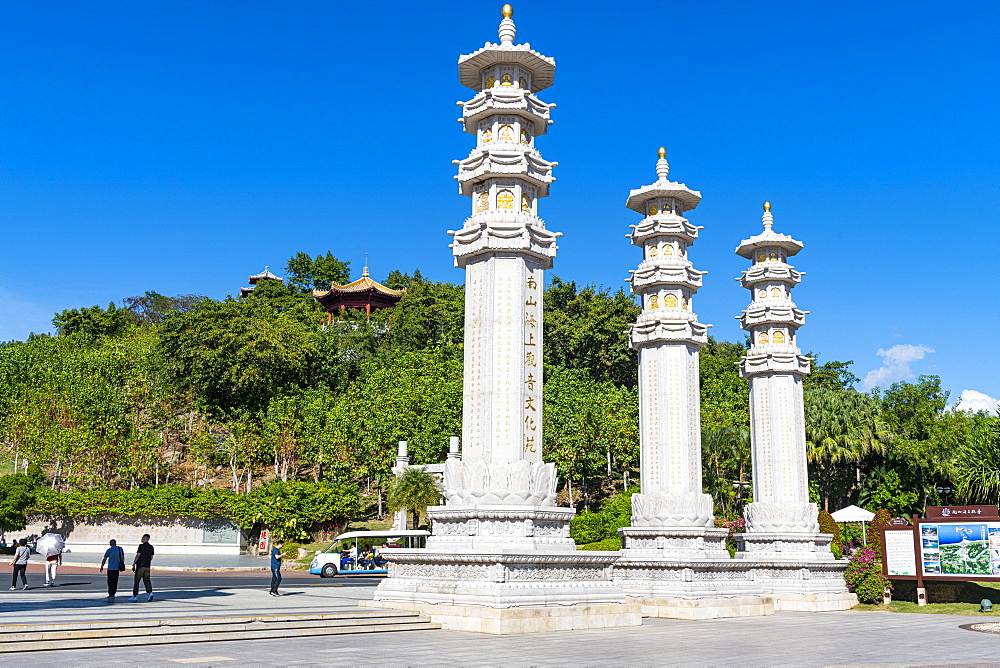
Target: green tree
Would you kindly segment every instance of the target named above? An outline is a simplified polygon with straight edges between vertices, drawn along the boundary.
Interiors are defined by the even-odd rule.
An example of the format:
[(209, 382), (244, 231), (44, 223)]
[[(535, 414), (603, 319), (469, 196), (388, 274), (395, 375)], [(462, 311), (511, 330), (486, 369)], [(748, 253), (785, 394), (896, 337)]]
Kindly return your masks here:
[(742, 427), (723, 427), (719, 428), (702, 427), (703, 491), (712, 495), (715, 503), (715, 512), (719, 517), (736, 519), (741, 516), (742, 505), (750, 500), (749, 484), (751, 480), (751, 454), (749, 429)]
[(955, 479), (958, 484), (957, 492), (966, 502), (996, 504), (1000, 498), (1000, 417), (990, 417), (980, 421), (958, 454)]
[(701, 418), (703, 428), (711, 430), (727, 428), (749, 429), (749, 390), (748, 381), (739, 375), (739, 362), (746, 351), (745, 345), (717, 341), (710, 336), (707, 343), (699, 353), (699, 370), (701, 402)]
[(393, 513), (405, 508), (412, 514), (412, 529), (418, 529), (421, 515), (426, 512), (427, 507), (439, 505), (443, 492), (443, 488), (434, 475), (419, 467), (409, 467), (402, 472), (388, 490), (387, 497), (389, 508)]
[(350, 261), (341, 261), (334, 256), (331, 251), (327, 251), (325, 255), (318, 255), (314, 258), (304, 252), (300, 252), (290, 258), (285, 268), (285, 277), (287, 284), (299, 291), (311, 294), (313, 289), (329, 290), (331, 283), (347, 284), (350, 280)]
[(810, 373), (803, 378), (804, 389), (810, 389), (819, 388), (837, 390), (850, 390), (860, 380), (848, 369), (855, 362), (851, 361), (844, 362), (836, 361), (827, 362), (821, 365), (816, 363), (817, 355), (812, 353), (808, 355), (814, 359)]
[(574, 481), (586, 508), (593, 502), (613, 492), (620, 479), (621, 489), (629, 488), (629, 478), (638, 466), (638, 401), (635, 389), (617, 386), (610, 381), (596, 382), (583, 370), (546, 366), (546, 378), (543, 405), (543, 452), (546, 460), (555, 463), (572, 504), (575, 504)]
[(101, 309), (98, 305), (88, 308), (70, 309), (62, 311), (55, 315), (52, 322), (60, 335), (80, 334), (96, 338), (122, 335), (137, 324), (139, 318), (128, 309), (116, 307), (113, 302), (108, 305), (107, 309)]
[(0, 533), (24, 530), (27, 523), (25, 512), (34, 502), (37, 488), (44, 482), (44, 477), (40, 468), (33, 465), (26, 474), (13, 474), (0, 477)]
[(314, 483), (273, 481), (254, 490), (250, 494), (231, 498), (228, 504), (228, 513), (242, 528), (249, 529), (258, 526), (267, 526), (276, 538), (295, 540), (308, 539), (310, 529), (317, 525), (335, 525), (343, 527), (360, 513), (361, 506), (357, 488), (353, 485), (333, 482)]
[(389, 354), (430, 349), (446, 349), (462, 343), (464, 336), (464, 287), (454, 284), (426, 281), (419, 277), (419, 272), (413, 277), (401, 276), (392, 281), (396, 285), (403, 285), (407, 290), (394, 308), (378, 311), (371, 316), (372, 325), (384, 333), (379, 342), (380, 349)]
[(859, 463), (869, 452), (884, 452), (887, 433), (879, 417), (878, 403), (869, 396), (852, 390), (837, 390), (820, 387), (804, 392), (804, 402), (807, 457), (812, 466), (811, 475), (818, 484), (822, 508), (829, 511), (837, 474), (843, 472), (844, 467)]
[(213, 410), (243, 409), (252, 412), (261, 411), (272, 397), (306, 387), (318, 345), (318, 327), (293, 310), (280, 312), (254, 300), (204, 303), (189, 313), (171, 315), (165, 320), (160, 330), (159, 349), (163, 367), (168, 380), (183, 392), (190, 392), (205, 406)]
[(581, 288), (574, 282), (566, 282), (553, 276), (544, 296), (544, 338), (546, 362), (554, 366), (582, 370), (598, 381), (608, 381), (629, 387), (637, 386), (637, 357), (630, 347), (627, 331), (642, 310), (621, 288), (614, 292), (591, 285)]
[(885, 460), (900, 474), (903, 488), (919, 494), (918, 508), (940, 500), (936, 488), (941, 483), (947, 483), (957, 474), (956, 459), (975, 424), (975, 418), (961, 411), (946, 410), (949, 394), (941, 388), (939, 378), (935, 376), (919, 376), (916, 383), (901, 382), (893, 384), (882, 396), (882, 419), (892, 437), (890, 450)]
[(171, 297), (166, 296), (153, 291), (146, 291), (144, 295), (128, 297), (123, 300), (124, 307), (134, 314), (141, 322), (149, 324), (159, 324), (168, 314), (176, 312), (188, 312), (200, 304), (208, 300), (208, 298), (200, 295), (192, 294), (182, 294)]

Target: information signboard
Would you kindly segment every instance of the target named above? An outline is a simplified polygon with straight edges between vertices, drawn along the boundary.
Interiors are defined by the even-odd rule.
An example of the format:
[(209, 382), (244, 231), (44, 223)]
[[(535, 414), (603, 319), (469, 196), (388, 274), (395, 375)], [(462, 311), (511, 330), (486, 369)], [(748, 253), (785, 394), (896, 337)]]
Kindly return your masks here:
[(914, 534), (913, 526), (905, 529), (885, 529), (883, 543), (884, 567), (888, 576), (909, 576), (913, 577), (917, 575), (916, 552), (913, 538)]
[(920, 554), (920, 565), (924, 578), (990, 578), (1000, 578), (1000, 521), (960, 521), (937, 522), (930, 520), (925, 520), (918, 523)]
[(974, 505), (972, 506), (928, 506), (925, 510), (925, 517), (929, 519), (940, 519), (944, 518), (953, 520), (976, 519), (995, 519), (997, 516), (997, 506), (985, 505)]
[(892, 579), (916, 579), (920, 588), (924, 579), (953, 580), (1000, 580), (1000, 517), (995, 506), (927, 507), (927, 518), (913, 517), (913, 526), (902, 527), (897, 523), (881, 528), (882, 560), (883, 574)]

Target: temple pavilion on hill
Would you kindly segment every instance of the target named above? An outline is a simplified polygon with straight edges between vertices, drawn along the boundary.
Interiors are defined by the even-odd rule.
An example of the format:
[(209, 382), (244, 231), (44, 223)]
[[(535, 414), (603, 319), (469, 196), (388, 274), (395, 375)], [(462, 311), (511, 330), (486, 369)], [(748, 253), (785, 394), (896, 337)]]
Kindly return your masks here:
[(249, 276), (248, 280), (252, 287), (242, 287), (240, 290), (240, 296), (244, 297), (253, 291), (258, 282), (262, 280), (276, 280), (282, 282), (284, 279), (275, 275), (269, 271), (269, 267), (266, 265), (264, 272)]
[(329, 290), (313, 290), (313, 296), (325, 309), (328, 313), (328, 322), (332, 322), (334, 313), (343, 309), (354, 308), (363, 309), (368, 316), (375, 310), (393, 307), (407, 290), (393, 290), (371, 279), (366, 265), (363, 270), (362, 276), (359, 280), (343, 285), (332, 283)]

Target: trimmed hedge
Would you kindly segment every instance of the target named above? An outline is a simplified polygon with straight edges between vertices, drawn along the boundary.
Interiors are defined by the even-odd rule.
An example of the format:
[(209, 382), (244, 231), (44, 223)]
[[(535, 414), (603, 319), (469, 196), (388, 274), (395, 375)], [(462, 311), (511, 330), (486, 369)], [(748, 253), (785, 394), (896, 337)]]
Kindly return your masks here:
[(884, 509), (879, 509), (876, 513), (867, 530), (867, 547), (874, 551), (877, 559), (881, 560), (883, 555), (881, 553), (881, 540), (879, 528), (890, 525), (892, 517), (888, 511)]
[(820, 533), (832, 535), (831, 549), (836, 559), (843, 559), (843, 542), (839, 526), (833, 518), (830, 512), (826, 510), (820, 510), (818, 518)]
[(275, 537), (292, 540), (308, 538), (308, 529), (322, 523), (346, 524), (363, 510), (356, 486), (327, 482), (316, 483), (275, 481), (254, 489), (248, 494), (238, 494), (228, 490), (199, 490), (177, 485), (131, 490), (83, 490), (66, 493), (57, 493), (45, 488), (39, 488), (31, 511), (57, 516), (78, 518), (111, 515), (165, 517), (181, 516), (206, 518), (223, 517), (230, 519), (243, 529), (251, 529), (258, 525), (266, 525)]

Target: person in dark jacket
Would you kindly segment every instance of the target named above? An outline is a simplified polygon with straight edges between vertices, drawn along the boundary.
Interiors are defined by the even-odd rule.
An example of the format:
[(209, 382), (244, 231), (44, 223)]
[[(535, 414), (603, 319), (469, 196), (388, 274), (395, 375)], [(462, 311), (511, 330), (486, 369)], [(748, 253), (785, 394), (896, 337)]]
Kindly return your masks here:
[(138, 601), (140, 579), (143, 582), (147, 596), (147, 601), (152, 601), (154, 597), (150, 577), (151, 562), (154, 555), (154, 547), (149, 543), (150, 535), (145, 533), (141, 538), (141, 542), (138, 547), (136, 555), (133, 561), (132, 568), (134, 575), (133, 592), (133, 596), (129, 598), (130, 603)]

